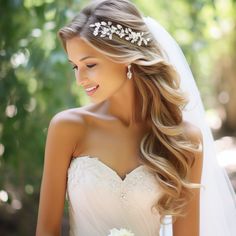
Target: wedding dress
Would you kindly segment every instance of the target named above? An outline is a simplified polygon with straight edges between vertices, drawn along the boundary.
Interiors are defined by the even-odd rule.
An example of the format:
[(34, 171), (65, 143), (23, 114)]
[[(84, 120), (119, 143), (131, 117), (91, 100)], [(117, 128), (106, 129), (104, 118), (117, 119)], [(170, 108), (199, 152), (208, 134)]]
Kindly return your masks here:
[(161, 196), (161, 191), (153, 174), (145, 165), (141, 165), (125, 175), (127, 176), (123, 179), (112, 169), (105, 164), (97, 157), (81, 156), (72, 159), (67, 173), (68, 174), (66, 198), (68, 200), (70, 229), (70, 236), (108, 236), (111, 228), (125, 228), (133, 232), (135, 236), (159, 236), (159, 231), (161, 230), (161, 226), (159, 222), (160, 216), (155, 207), (151, 213), (151, 206), (155, 200)]

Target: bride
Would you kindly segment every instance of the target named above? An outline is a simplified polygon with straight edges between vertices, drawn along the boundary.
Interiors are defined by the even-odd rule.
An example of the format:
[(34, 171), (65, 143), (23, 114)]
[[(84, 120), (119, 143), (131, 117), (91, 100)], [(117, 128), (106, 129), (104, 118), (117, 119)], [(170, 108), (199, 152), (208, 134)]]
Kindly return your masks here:
[[(204, 109), (190, 69), (181, 50), (173, 39), (158, 22), (149, 17), (144, 17), (134, 4), (127, 0), (94, 0), (89, 4), (67, 25), (60, 29), (58, 33), (73, 69), (78, 86), (82, 86), (90, 99), (91, 104), (83, 107), (69, 109), (57, 113), (51, 120), (49, 125), (45, 151), (43, 176), (41, 186), (36, 236), (60, 235), (65, 199), (69, 205), (70, 236), (98, 236), (119, 235), (152, 236), (231, 236), (236, 235), (236, 214), (234, 192), (226, 174), (216, 163), (212, 137), (204, 119)], [(118, 231), (123, 228), (123, 233)]]

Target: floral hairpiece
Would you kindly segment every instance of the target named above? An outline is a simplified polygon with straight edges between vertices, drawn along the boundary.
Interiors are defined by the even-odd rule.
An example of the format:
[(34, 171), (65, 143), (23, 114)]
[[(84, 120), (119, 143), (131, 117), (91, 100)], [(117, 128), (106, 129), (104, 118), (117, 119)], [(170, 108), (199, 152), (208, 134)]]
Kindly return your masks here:
[(100, 37), (104, 37), (108, 36), (110, 40), (112, 37), (113, 33), (117, 34), (121, 38), (125, 37), (126, 40), (129, 41), (131, 40), (131, 43), (136, 43), (137, 41), (138, 46), (141, 46), (143, 41), (146, 46), (150, 40), (150, 38), (145, 39), (143, 36), (144, 34), (144, 32), (135, 32), (130, 28), (124, 28), (119, 24), (115, 25), (117, 26), (112, 25), (112, 22), (110, 21), (106, 22), (104, 21), (100, 22), (97, 22), (88, 26), (93, 27), (95, 27), (93, 33), (96, 37), (100, 31), (101, 34)]

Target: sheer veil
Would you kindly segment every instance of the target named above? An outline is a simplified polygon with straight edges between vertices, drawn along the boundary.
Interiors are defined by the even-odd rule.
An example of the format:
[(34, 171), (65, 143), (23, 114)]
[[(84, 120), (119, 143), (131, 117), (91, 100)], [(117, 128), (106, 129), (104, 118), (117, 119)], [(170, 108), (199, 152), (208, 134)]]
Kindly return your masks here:
[[(151, 33), (165, 55), (165, 59), (175, 67), (181, 78), (181, 89), (189, 94), (189, 98), (190, 100), (183, 112), (183, 118), (197, 126), (201, 129), (203, 136), (204, 157), (201, 183), (205, 188), (201, 188), (200, 203), (200, 236), (236, 236), (236, 199), (234, 191), (225, 169), (219, 166), (214, 148), (214, 142), (211, 131), (205, 120), (205, 112), (203, 104), (191, 70), (181, 49), (172, 36), (154, 19), (150, 17), (143, 17), (144, 22), (148, 27)], [(172, 230), (171, 217), (166, 216), (166, 220), (170, 220), (170, 224), (161, 226), (160, 236), (172, 236)]]

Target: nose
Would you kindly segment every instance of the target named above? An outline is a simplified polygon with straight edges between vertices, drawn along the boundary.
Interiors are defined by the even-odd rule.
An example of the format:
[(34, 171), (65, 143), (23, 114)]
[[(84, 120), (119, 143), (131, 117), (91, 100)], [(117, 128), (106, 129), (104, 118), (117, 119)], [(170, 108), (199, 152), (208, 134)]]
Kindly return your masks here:
[(78, 68), (76, 71), (75, 69), (75, 73), (76, 81), (77, 85), (82, 86), (83, 86), (84, 83), (85, 85), (85, 76), (83, 72), (81, 70), (80, 72)]

